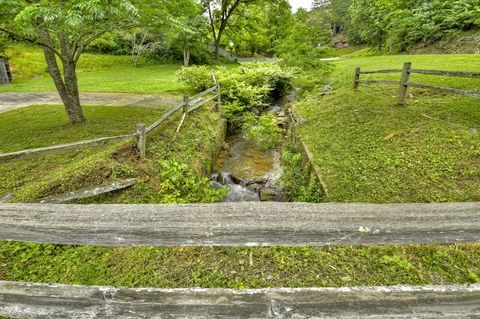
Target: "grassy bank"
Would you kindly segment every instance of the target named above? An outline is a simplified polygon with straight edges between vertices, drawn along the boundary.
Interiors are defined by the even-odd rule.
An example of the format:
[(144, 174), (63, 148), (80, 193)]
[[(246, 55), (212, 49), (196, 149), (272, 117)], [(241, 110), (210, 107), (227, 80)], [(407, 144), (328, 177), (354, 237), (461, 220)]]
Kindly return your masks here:
[[(140, 182), (128, 191), (93, 199), (92, 202), (125, 203), (196, 202), (218, 200), (223, 193), (214, 191), (209, 183), (204, 179), (213, 164), (215, 153), (222, 147), (224, 127), (217, 113), (209, 111), (208, 106), (189, 117), (180, 133), (174, 136), (179, 120), (176, 116), (148, 136), (148, 160), (140, 161), (133, 141), (100, 148), (91, 148), (84, 150), (34, 159), (11, 161), (0, 165), (0, 196), (14, 191), (16, 195), (13, 201), (26, 202), (51, 195), (64, 193), (125, 178), (140, 178)], [(0, 116), (0, 136), (1, 152), (7, 152), (71, 142), (105, 136), (133, 133), (137, 123), (151, 124), (166, 112), (166, 108), (155, 109), (128, 107), (85, 107), (85, 113), (89, 121), (82, 127), (65, 126), (67, 119), (62, 106), (34, 106), (5, 113)]]
[[(327, 201), (388, 203), (395, 202), (425, 202), (480, 201), (480, 99), (437, 93), (426, 90), (410, 89), (406, 106), (397, 106), (396, 101), (397, 85), (360, 86), (358, 92), (352, 89), (354, 67), (359, 66), (366, 70), (389, 69), (401, 69), (403, 62), (413, 62), (414, 68), (467, 71), (480, 71), (480, 55), (438, 55), (433, 56), (392, 56), (346, 59), (334, 63), (336, 68), (329, 81), (335, 90), (331, 94), (313, 93), (297, 105), (299, 112), (306, 122), (299, 130), (299, 134), (315, 155), (315, 160), (322, 170), (324, 179), (330, 191)], [(479, 80), (415, 75), (411, 81), (457, 88), (478, 90)], [(400, 74), (364, 76), (364, 79), (399, 79)]]

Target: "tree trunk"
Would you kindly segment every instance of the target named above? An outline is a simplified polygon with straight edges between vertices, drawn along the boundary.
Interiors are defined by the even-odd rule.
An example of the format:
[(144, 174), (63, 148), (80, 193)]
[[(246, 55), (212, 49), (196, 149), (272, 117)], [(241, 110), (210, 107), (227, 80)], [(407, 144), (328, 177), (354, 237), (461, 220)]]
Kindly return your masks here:
[(220, 35), (215, 41), (214, 45), (215, 49), (215, 59), (217, 59), (218, 61), (219, 57), (220, 41)]
[(59, 94), (62, 100), (69, 119), (69, 124), (81, 124), (85, 122), (85, 117), (84, 117), (80, 102), (76, 71), (76, 63), (72, 60), (63, 61), (64, 74), (62, 75), (56, 59), (55, 53), (51, 49), (44, 47), (43, 50), (49, 73), (53, 80)]
[(67, 94), (66, 101), (64, 100), (65, 107), (71, 124), (81, 124), (85, 122), (85, 118), (83, 112), (80, 101), (78, 82), (76, 72), (76, 63), (73, 61), (67, 61), (63, 63), (64, 71), (64, 81)]
[(184, 66), (187, 67), (190, 65), (190, 48), (184, 48)]
[(381, 51), (383, 46), (383, 33), (380, 29), (378, 32), (378, 50)]

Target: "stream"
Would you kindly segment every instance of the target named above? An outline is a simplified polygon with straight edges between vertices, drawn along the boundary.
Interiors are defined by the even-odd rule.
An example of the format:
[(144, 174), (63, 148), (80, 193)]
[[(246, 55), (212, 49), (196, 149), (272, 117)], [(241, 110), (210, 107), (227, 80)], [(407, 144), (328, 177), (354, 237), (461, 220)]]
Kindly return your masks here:
[[(280, 162), (280, 151), (276, 149), (265, 150), (258, 146), (255, 140), (248, 140), (244, 138), (244, 134), (241, 132), (226, 138), (226, 146), (219, 156), (214, 167), (214, 173), (211, 178), (212, 182), (215, 187), (228, 187), (229, 193), (223, 202), (264, 201), (286, 201), (286, 197), (283, 192), (280, 181), (283, 172)], [(291, 94), (278, 101), (264, 111), (264, 113), (272, 112), (281, 124), (286, 122), (285, 106), (294, 100), (296, 94)]]

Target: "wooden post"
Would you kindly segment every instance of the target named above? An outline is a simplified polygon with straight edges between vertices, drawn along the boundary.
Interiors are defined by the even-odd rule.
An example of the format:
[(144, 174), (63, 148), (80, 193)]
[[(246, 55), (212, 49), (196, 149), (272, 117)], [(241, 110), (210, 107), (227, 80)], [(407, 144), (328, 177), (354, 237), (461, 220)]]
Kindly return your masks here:
[(221, 109), (222, 104), (221, 95), (220, 85), (217, 81), (216, 86), (217, 90), (216, 90), (218, 95), (217, 100), (217, 106), (216, 104), (217, 111), (222, 111), (222, 107)]
[(398, 104), (402, 104), (401, 105), (405, 104), (405, 100), (408, 88), (408, 84), (412, 67), (412, 62), (408, 62), (404, 64), (401, 80), (400, 84), (400, 88), (398, 98)]
[(6, 60), (0, 59), (0, 84), (9, 84), (10, 80), (9, 81), (9, 76), (7, 70), (7, 64)]
[(188, 113), (189, 103), (189, 98), (188, 96), (184, 96), (183, 98), (184, 102), (183, 109), (183, 113)]
[(355, 70), (354, 85), (354, 89), (358, 89), (359, 83), (361, 72), (361, 68), (359, 67), (358, 66)]
[(175, 140), (182, 127), (188, 114), (188, 110), (190, 106), (189, 103), (189, 98), (188, 96), (184, 96), (183, 114), (180, 122), (176, 130), (174, 138)]
[(146, 158), (146, 125), (144, 124), (137, 124), (137, 147), (140, 153), (140, 158), (142, 159)]

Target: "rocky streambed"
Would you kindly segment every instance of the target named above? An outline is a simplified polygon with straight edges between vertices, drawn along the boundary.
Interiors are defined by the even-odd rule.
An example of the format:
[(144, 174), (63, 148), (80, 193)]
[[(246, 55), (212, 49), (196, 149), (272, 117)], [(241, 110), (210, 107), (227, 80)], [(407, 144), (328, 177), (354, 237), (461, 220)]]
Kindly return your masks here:
[[(218, 158), (214, 168), (214, 173), (211, 178), (215, 187), (228, 187), (229, 192), (224, 201), (229, 202), (254, 201), (286, 201), (286, 197), (283, 192), (280, 181), (283, 172), (280, 162), (280, 149), (273, 149), (266, 150), (260, 147), (256, 141), (245, 138), (243, 133), (241, 132), (226, 138), (226, 146)], [(286, 127), (285, 105), (293, 101), (294, 95), (292, 94), (279, 101), (266, 110), (265, 112), (272, 112), (280, 126)]]

